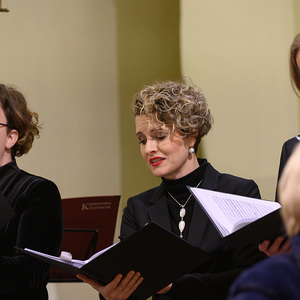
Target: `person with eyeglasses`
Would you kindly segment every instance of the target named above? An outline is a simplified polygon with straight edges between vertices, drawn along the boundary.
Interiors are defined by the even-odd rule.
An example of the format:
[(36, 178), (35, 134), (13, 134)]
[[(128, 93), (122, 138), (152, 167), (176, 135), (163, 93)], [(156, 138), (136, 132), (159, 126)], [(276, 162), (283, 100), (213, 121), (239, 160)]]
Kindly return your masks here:
[(18, 251), (15, 247), (22, 248), (29, 248), (54, 255), (58, 253), (62, 240), (63, 228), (62, 205), (59, 190), (53, 182), (41, 177), (30, 174), (20, 169), (17, 164), (17, 158), (30, 151), (35, 137), (38, 137), (41, 128), (38, 124), (38, 114), (30, 110), (22, 93), (13, 87), (0, 84), (0, 191), (6, 199), (13, 212), (13, 216), (0, 230), (0, 300), (48, 300), (48, 294), (46, 286), (49, 278), (50, 265), (46, 264)]
[[(187, 186), (195, 187), (256, 198), (260, 198), (259, 188), (254, 181), (219, 172), (204, 158), (197, 158), (197, 150), (202, 139), (210, 131), (213, 120), (207, 101), (201, 89), (195, 85), (187, 78), (179, 82), (168, 81), (155, 83), (151, 86), (147, 86), (135, 96), (133, 108), (136, 128), (136, 137), (140, 146), (141, 155), (152, 174), (162, 180), (160, 185), (130, 198), (123, 213), (120, 235), (122, 241), (143, 227), (146, 223), (155, 222), (195, 246), (207, 252), (210, 256), (209, 261), (200, 267), (196, 265), (194, 271), (180, 278), (152, 296), (156, 300), (184, 299), (219, 300), (226, 299), (229, 286), (241, 271), (266, 257), (264, 253), (260, 252), (256, 244), (241, 245), (222, 238), (204, 211), (191, 194)], [(106, 285), (102, 285), (82, 275), (77, 276), (97, 290), (101, 295), (101, 299), (136, 299), (131, 294), (143, 281), (143, 275), (136, 269), (122, 277), (120, 273), (113, 281)], [(181, 257), (184, 265), (185, 258)]]

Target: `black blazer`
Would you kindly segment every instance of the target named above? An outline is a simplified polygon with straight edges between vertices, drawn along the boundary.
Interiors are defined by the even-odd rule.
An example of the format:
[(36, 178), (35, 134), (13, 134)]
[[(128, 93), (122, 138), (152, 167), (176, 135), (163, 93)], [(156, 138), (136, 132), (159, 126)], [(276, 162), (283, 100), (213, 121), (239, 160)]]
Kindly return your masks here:
[(279, 201), (277, 192), (278, 186), (278, 182), (280, 178), (285, 165), (287, 161), (293, 152), (293, 151), (295, 147), (299, 142), (298, 138), (297, 137), (300, 137), (300, 135), (299, 135), (296, 137), (294, 137), (288, 140), (283, 144), (281, 154), (279, 168), (277, 182), (276, 192), (275, 199), (277, 202)]
[[(170, 292), (164, 295), (155, 295), (153, 299), (226, 299), (229, 286), (242, 269), (265, 257), (258, 249), (258, 245), (247, 245), (247, 247), (238, 245), (226, 240), (222, 239), (202, 208), (195, 203), (187, 239), (188, 242), (211, 254), (211, 258), (208, 263), (196, 269), (192, 274), (188, 274), (173, 283), (173, 286)], [(127, 206), (124, 210), (122, 219), (120, 240), (124, 239), (149, 222), (154, 222), (171, 231), (170, 218), (168, 211), (167, 196), (164, 189), (161, 185), (133, 197), (129, 198)], [(251, 197), (260, 198), (259, 188), (253, 180), (248, 180), (227, 174), (222, 174), (217, 171), (208, 163), (205, 172), (201, 187), (207, 189)]]

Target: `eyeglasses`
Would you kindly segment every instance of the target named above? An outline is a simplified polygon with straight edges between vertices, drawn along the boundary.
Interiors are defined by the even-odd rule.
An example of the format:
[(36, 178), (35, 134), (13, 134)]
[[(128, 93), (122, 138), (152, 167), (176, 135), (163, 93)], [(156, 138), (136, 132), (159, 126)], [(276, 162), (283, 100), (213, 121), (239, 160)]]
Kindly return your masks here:
[(12, 127), (7, 124), (1, 123), (0, 122), (0, 126), (5, 126), (12, 129)]

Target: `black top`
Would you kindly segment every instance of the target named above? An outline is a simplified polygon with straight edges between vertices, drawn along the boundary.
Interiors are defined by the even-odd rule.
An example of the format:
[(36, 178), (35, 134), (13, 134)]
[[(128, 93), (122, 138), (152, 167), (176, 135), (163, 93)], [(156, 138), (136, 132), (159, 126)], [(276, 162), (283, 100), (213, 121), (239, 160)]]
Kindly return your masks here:
[[(184, 205), (191, 194), (187, 187), (188, 186), (194, 187), (198, 186), (199, 188), (203, 179), (205, 170), (207, 163), (208, 162), (204, 161), (201, 166), (189, 174), (179, 179), (173, 180), (167, 180), (164, 178), (162, 178), (162, 184), (167, 192), (169, 192), (172, 196), (176, 195), (175, 199), (182, 205)], [(180, 235), (178, 224), (181, 219), (179, 214), (181, 207), (176, 203), (172, 197), (168, 195), (168, 205), (171, 223), (171, 231), (179, 235)], [(193, 211), (194, 208), (195, 198), (192, 196), (187, 203), (185, 207), (186, 211), (186, 214), (184, 218), (185, 226), (183, 233), (183, 237), (185, 240), (188, 234)]]
[(16, 214), (10, 222), (0, 230), (0, 300), (44, 300), (48, 299), (48, 295), (46, 285), (48, 281), (50, 266), (29, 256), (16, 252), (14, 246), (21, 248), (29, 248), (54, 255), (58, 254), (62, 239), (63, 227), (62, 208), (60, 195), (56, 185), (52, 182), (43, 178), (29, 174), (19, 169), (15, 160), (1, 167), (0, 168), (0, 190), (4, 195)]
[[(174, 282), (171, 291), (163, 295), (154, 295), (153, 299), (167, 300), (172, 299), (176, 299), (181, 300), (186, 299), (217, 300), (226, 299), (229, 287), (234, 279), (238, 276), (241, 271), (267, 256), (258, 250), (258, 244), (238, 245), (227, 239), (222, 239), (214, 226), (202, 208), (194, 202), (193, 210), (190, 219), (188, 233), (184, 233), (184, 238), (191, 244), (198, 247), (209, 254), (211, 258), (208, 262), (201, 266), (196, 266), (194, 271), (180, 278)], [(147, 223), (154, 222), (168, 230), (173, 231), (173, 223), (168, 204), (170, 200), (166, 191), (165, 186), (166, 182), (163, 180), (161, 185), (130, 198), (129, 199), (123, 213), (120, 239), (122, 240), (135, 232)], [(254, 181), (245, 179), (228, 174), (220, 173), (216, 170), (204, 159), (199, 159), (200, 166), (206, 164), (201, 188), (255, 198), (260, 198), (259, 188)], [(191, 180), (194, 187), (200, 180), (201, 176), (198, 169), (190, 176), (195, 177)], [(180, 190), (178, 194), (173, 197), (180, 197)], [(181, 261), (184, 263), (184, 256)], [(186, 193), (186, 187), (183, 192)]]
[(298, 135), (288, 140), (283, 144), (280, 158), (280, 162), (279, 166), (276, 191), (275, 199), (277, 202), (279, 201), (277, 193), (278, 183), (285, 165), (287, 161), (293, 152), (295, 148), (295, 146), (299, 143), (299, 139), (300, 135)]

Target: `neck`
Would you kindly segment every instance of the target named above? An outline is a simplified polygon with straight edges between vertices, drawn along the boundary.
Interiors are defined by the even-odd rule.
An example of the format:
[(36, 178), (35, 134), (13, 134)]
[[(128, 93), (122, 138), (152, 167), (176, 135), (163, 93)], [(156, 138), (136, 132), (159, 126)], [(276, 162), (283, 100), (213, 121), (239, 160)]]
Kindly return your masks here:
[(12, 161), (12, 158), (11, 154), (5, 153), (4, 153), (0, 160), (0, 166), (3, 166)]
[(176, 180), (182, 178), (191, 173), (200, 167), (199, 163), (195, 154), (191, 154), (192, 157), (188, 159), (187, 164), (184, 170), (182, 170), (175, 175), (171, 178), (164, 177), (166, 178), (164, 179), (171, 180)]

